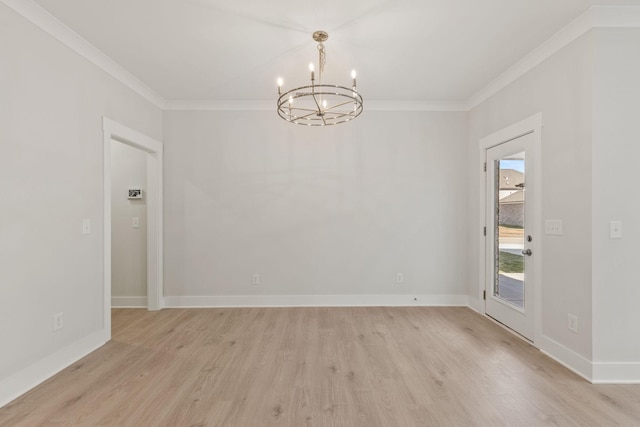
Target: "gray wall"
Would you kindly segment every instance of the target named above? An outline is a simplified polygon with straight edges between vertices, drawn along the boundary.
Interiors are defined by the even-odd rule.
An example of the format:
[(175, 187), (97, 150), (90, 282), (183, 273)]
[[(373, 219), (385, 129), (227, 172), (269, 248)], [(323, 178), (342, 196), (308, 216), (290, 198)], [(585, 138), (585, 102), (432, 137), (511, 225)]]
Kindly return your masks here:
[[(468, 182), (470, 193), (469, 251), (471, 284), (470, 295), (478, 297), (479, 258), (477, 252), (480, 237), (478, 212), (480, 189), (478, 180), (480, 163), (479, 139), (539, 112), (543, 115), (541, 158), (542, 166), (542, 219), (563, 219), (564, 232), (562, 236), (539, 236), (542, 243), (542, 325), (544, 338), (550, 343), (554, 342), (590, 360), (592, 355), (591, 298), (591, 167), (592, 69), (592, 34), (588, 33), (558, 52), (474, 109), (469, 114), (468, 169), (473, 171)], [(567, 327), (568, 312), (579, 317), (579, 334), (571, 333)]]
[[(569, 356), (564, 362), (583, 367), (582, 371), (597, 381), (627, 381), (640, 379), (640, 340), (638, 335), (640, 290), (636, 269), (636, 242), (640, 240), (639, 203), (636, 196), (637, 160), (640, 156), (639, 133), (636, 123), (640, 113), (640, 86), (636, 83), (640, 70), (640, 59), (637, 54), (640, 43), (640, 29), (594, 29), (557, 53), (488, 100), (472, 110), (469, 115), (469, 168), (479, 165), (477, 145), (479, 138), (538, 112), (543, 113), (542, 152), (542, 219), (562, 219), (564, 232), (562, 236), (541, 236), (543, 248), (542, 261), (543, 328), (544, 342), (538, 344)], [(610, 239), (608, 226), (613, 219), (623, 222), (623, 239)], [(471, 261), (480, 234), (473, 232), (479, 218), (472, 216), (470, 225)], [(567, 316), (570, 312), (579, 318), (579, 334), (568, 331)], [(471, 176), (469, 183), (471, 190), (470, 205), (478, 205), (478, 185)], [(477, 258), (471, 270), (471, 278), (478, 270)], [(471, 296), (478, 291), (472, 285)]]
[[(592, 204), (593, 208), (593, 266), (594, 362), (622, 362), (635, 369), (635, 378), (640, 378), (640, 291), (638, 271), (638, 243), (640, 239), (640, 203), (638, 197), (638, 160), (640, 156), (640, 132), (638, 126), (640, 115), (640, 85), (637, 80), (640, 75), (640, 29), (603, 29), (595, 31), (594, 58), (593, 194)], [(613, 220), (622, 220), (623, 239), (609, 239), (609, 222)], [(616, 375), (606, 367), (596, 364), (595, 370), (609, 377)]]
[[(465, 267), (467, 260), (465, 233), (467, 202), (465, 195), (466, 169), (460, 161), (466, 157), (466, 113), (401, 113), (368, 111), (348, 125), (317, 129), (291, 125), (279, 119), (274, 112), (168, 112), (164, 113), (165, 159), (165, 294), (169, 296), (264, 295), (370, 295), (385, 294), (466, 295), (468, 279)], [(251, 286), (251, 273), (260, 273), (261, 285)], [(396, 272), (404, 272), (404, 284), (396, 284)]]
[[(103, 150), (102, 115), (106, 116), (158, 139), (162, 136), (162, 115), (160, 110), (6, 7), (0, 3), (0, 154), (0, 303), (0, 336), (2, 340), (0, 355), (0, 381), (65, 348), (103, 333)], [(52, 331), (53, 313), (64, 312), (64, 329)], [(92, 234), (82, 235), (82, 218), (92, 220)], [(8, 391), (0, 383), (0, 395)]]

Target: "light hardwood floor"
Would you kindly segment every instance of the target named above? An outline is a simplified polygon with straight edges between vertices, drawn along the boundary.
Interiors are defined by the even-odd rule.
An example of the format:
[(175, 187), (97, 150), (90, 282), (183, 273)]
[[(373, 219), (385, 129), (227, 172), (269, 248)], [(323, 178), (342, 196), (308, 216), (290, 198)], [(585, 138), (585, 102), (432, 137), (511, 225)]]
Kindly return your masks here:
[(155, 312), (138, 309), (113, 309), (113, 340), (0, 410), (0, 426), (428, 426), (640, 426), (640, 385), (591, 385), (523, 341), (467, 308), (236, 308), (232, 309), (171, 309)]

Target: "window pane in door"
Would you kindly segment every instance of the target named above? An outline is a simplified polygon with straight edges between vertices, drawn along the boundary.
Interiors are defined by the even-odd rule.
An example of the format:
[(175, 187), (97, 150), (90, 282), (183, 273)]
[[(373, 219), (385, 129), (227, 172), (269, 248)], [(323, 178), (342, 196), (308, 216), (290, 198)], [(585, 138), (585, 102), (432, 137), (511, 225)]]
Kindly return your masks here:
[(494, 270), (495, 274), (493, 294), (502, 300), (520, 308), (524, 308), (525, 265), (525, 258), (522, 253), (525, 241), (524, 227), (525, 223), (525, 153), (522, 152), (496, 160), (495, 169), (495, 222), (495, 252), (494, 256), (495, 266)]

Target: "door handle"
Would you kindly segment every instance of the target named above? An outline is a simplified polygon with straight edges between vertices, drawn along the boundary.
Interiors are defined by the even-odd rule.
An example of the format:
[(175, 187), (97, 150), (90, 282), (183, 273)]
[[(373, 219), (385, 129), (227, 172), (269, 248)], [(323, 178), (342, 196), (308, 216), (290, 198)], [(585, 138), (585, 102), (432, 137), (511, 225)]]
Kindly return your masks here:
[(522, 250), (522, 255), (531, 256), (532, 254), (532, 253), (531, 249), (525, 249), (527, 250)]

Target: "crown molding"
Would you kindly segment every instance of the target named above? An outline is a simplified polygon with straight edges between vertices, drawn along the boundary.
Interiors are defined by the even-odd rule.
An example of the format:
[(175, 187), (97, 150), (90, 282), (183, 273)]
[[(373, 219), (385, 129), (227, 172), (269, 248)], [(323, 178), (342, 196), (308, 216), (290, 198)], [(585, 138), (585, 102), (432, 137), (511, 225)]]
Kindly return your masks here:
[(466, 102), (448, 102), (444, 101), (440, 102), (424, 101), (381, 101), (376, 100), (372, 101), (365, 101), (364, 104), (367, 110), (374, 111), (397, 111), (406, 112), (410, 111), (433, 112), (463, 112), (468, 111), (468, 106)]
[[(173, 100), (166, 103), (164, 109), (168, 111), (271, 111), (275, 109), (275, 101), (221, 101), (199, 100)], [(364, 106), (367, 111), (469, 111), (466, 103), (441, 102), (417, 101), (364, 101)]]
[(164, 109), (168, 111), (270, 111), (276, 109), (276, 102), (275, 99), (272, 101), (231, 101), (195, 100), (171, 100), (166, 102)]
[(0, 0), (5, 5), (63, 44), (71, 49), (138, 94), (162, 110), (167, 101), (160, 95), (141, 81), (136, 77), (97, 48), (64, 24), (40, 6), (31, 0)]
[(469, 98), (467, 105), (469, 110), (473, 109), (560, 50), (594, 28), (640, 28), (640, 6), (592, 6), (559, 31), (505, 71), (499, 76)]

